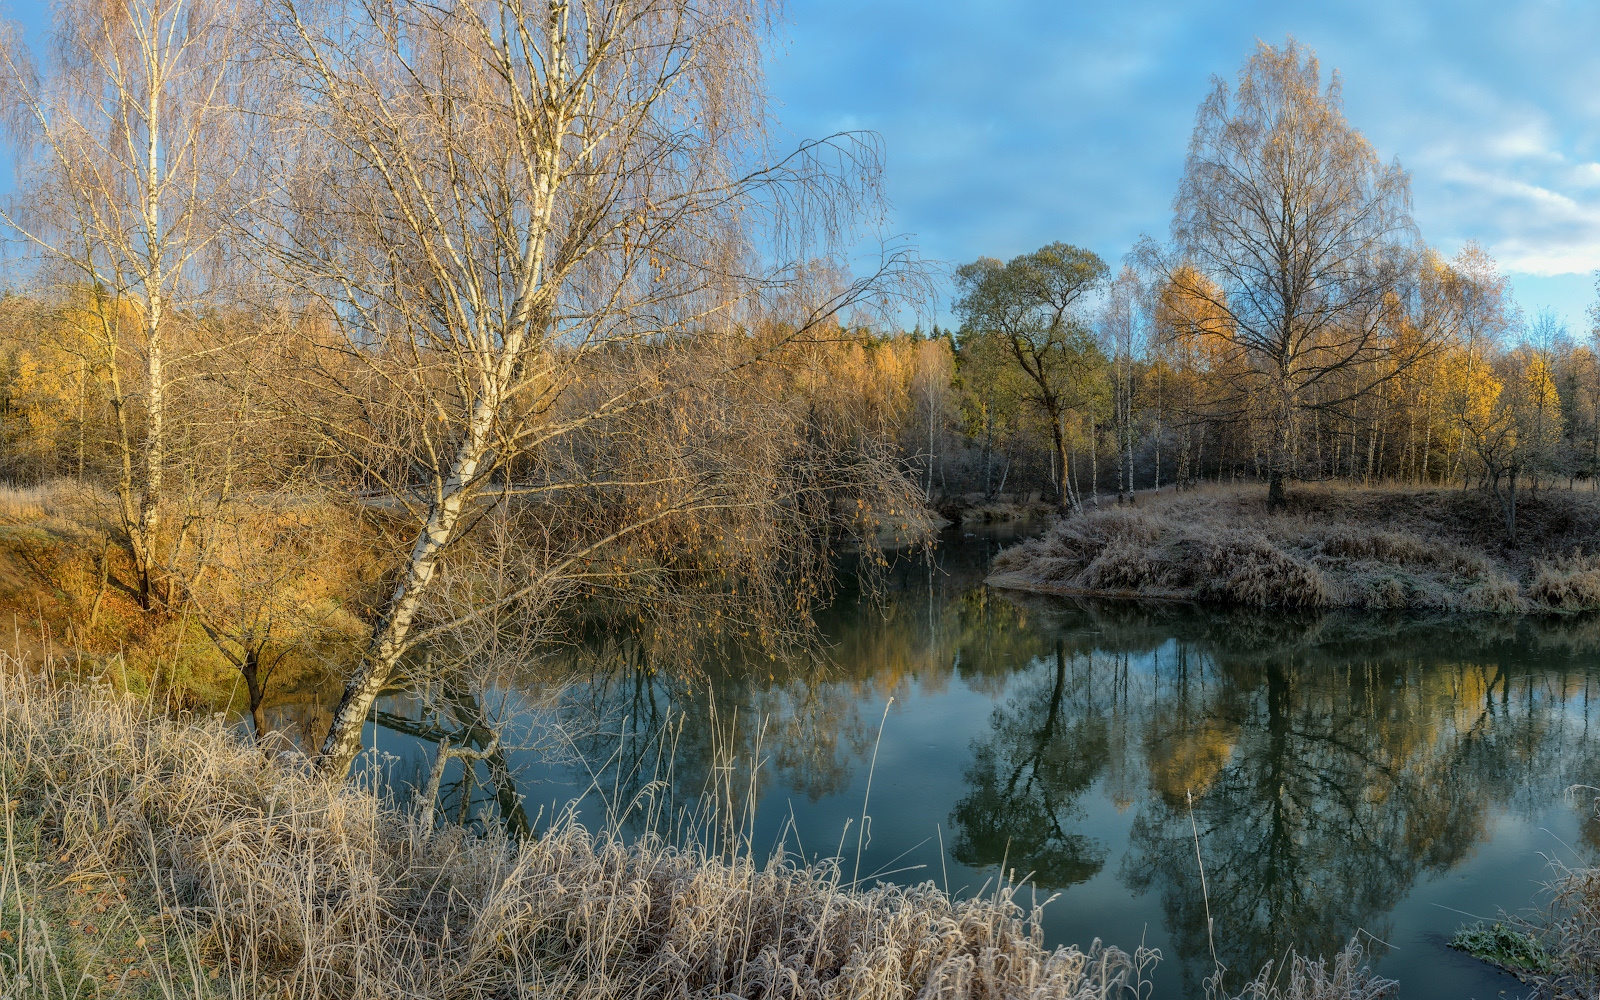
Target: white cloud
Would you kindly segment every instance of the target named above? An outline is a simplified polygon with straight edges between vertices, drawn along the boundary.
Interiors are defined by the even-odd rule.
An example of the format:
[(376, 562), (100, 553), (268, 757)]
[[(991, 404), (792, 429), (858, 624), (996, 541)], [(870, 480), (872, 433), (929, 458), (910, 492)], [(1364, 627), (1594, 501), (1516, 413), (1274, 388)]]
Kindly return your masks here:
[(1411, 171), (1416, 217), (1424, 237), (1448, 252), (1476, 239), (1541, 295), (1558, 285), (1566, 298), (1600, 263), (1600, 51), (1590, 45), (1600, 31), (1600, 5), (1563, 0), (1502, 4), (1479, 0), (1335, 0), (1315, 5), (1256, 0), (1196, 4), (1182, 0), (1125, 0), (1120, 4), (1061, 4), (1052, 0), (1011, 0), (976, 11), (963, 0), (815, 0), (793, 7), (796, 42), (777, 77), (787, 126), (806, 136), (852, 115), (885, 133), (897, 229), (915, 232), (930, 255), (955, 260), (1015, 254), (1057, 239), (1087, 245), (1114, 261), (1143, 233), (1165, 233), (1196, 106), (1216, 76), (1231, 82), (1259, 39), (1274, 44), (1290, 33), (1317, 52), (1324, 72), (1340, 70), (1347, 114), (1387, 158), (1395, 155)]

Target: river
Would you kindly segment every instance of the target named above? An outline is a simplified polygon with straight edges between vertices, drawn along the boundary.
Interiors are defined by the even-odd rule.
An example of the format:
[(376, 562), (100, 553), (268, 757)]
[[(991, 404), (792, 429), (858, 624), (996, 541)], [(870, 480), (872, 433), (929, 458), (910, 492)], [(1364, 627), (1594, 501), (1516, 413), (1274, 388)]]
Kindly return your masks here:
[[(482, 764), (469, 786), (452, 774), (442, 812), (483, 822), (524, 821), (535, 830), (565, 807), (595, 824), (620, 811), (625, 829), (687, 821), (708, 788), (755, 851), (842, 857), (846, 878), (935, 883), (957, 894), (991, 890), (999, 877), (1025, 878), (1052, 900), (1043, 911), (1046, 942), (1159, 948), (1154, 997), (1198, 996), (1216, 961), (1231, 969), (1230, 985), (1291, 947), (1329, 954), (1357, 933), (1407, 1000), (1518, 996), (1519, 984), (1444, 945), (1459, 924), (1532, 906), (1551, 859), (1582, 866), (1600, 861), (1600, 826), (1587, 795), (1565, 791), (1600, 776), (1591, 729), (1600, 726), (1600, 620), (1237, 611), (1177, 604), (1076, 601), (996, 591), (981, 584), (990, 559), (1014, 532), (952, 529), (942, 536), (933, 562), (906, 557), (889, 573), (882, 602), (863, 602), (848, 584), (818, 620), (828, 645), (825, 662), (784, 663), (708, 641), (693, 678), (655, 669), (636, 645), (599, 641), (543, 664), (536, 679), (483, 692), (482, 701), (512, 715), (510, 764), (523, 802), (519, 813)], [(382, 702), (388, 727), (368, 727), (368, 744), (397, 757), (392, 774), (415, 775), (429, 747), (416, 735), (423, 712), (413, 697)], [(556, 673), (566, 685), (546, 709), (519, 715)]]

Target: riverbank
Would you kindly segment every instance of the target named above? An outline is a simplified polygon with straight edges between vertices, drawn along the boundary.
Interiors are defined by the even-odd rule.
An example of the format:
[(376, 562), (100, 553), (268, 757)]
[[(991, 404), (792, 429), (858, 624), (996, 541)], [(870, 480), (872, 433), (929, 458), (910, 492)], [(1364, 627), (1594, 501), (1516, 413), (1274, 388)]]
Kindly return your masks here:
[(384, 527), (378, 516), (362, 516), (307, 495), (244, 493), (187, 525), (184, 571), (194, 582), (182, 601), (156, 613), (141, 608), (133, 566), (119, 534), (115, 498), (94, 487), (59, 480), (34, 487), (0, 486), (0, 630), (0, 649), (29, 663), (51, 662), (65, 678), (104, 678), (175, 707), (249, 713), (247, 689), (227, 651), (239, 652), (241, 637), (254, 644), (268, 673), (267, 708), (332, 686), (366, 630), (365, 619), (388, 570), (374, 555)]
[(947, 497), (932, 505), (932, 509), (946, 522), (960, 524), (1000, 524), (1041, 520), (1054, 516), (1059, 508), (1055, 503), (1044, 500), (1038, 492), (1022, 494), (997, 494), (986, 496), (980, 492)]
[[(1037, 906), (1027, 911), (1010, 891), (955, 901), (931, 885), (861, 889), (846, 884), (837, 864), (804, 865), (782, 857), (759, 866), (743, 858), (557, 823), (536, 841), (515, 844), (496, 834), (476, 839), (459, 828), (423, 829), (407, 811), (356, 784), (329, 785), (289, 757), (268, 758), (213, 717), (186, 721), (151, 711), (147, 702), (102, 688), (58, 687), (20, 677), (8, 662), (0, 680), (0, 776), (7, 805), (0, 913), (0, 993), (36, 996), (279, 996), (331, 998), (384, 996), (642, 998), (689, 996), (1071, 998), (1138, 995), (1139, 961), (1109, 946), (1041, 948)], [(1366, 998), (1380, 995), (1386, 984), (1369, 976), (1353, 949), (1329, 964), (1297, 962), (1264, 997)]]
[(1058, 521), (1046, 532), (998, 555), (990, 585), (1046, 593), (1186, 600), (1261, 607), (1345, 607), (1510, 613), (1573, 612), (1600, 609), (1600, 497), (1586, 491), (1546, 490), (1525, 493), (1519, 501), (1519, 543), (1506, 545), (1496, 500), (1480, 491), (1304, 485), (1292, 490), (1286, 511), (1268, 512), (1264, 486), (1213, 487), (1141, 497), (1137, 507), (1109, 508)]

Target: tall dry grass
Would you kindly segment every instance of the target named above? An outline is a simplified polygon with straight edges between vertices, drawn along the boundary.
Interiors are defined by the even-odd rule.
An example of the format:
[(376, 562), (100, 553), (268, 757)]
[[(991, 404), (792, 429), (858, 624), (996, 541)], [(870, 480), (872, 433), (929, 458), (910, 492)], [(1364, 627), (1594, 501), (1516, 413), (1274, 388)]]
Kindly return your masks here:
[(1206, 982), (1207, 1000), (1381, 1000), (1394, 995), (1397, 983), (1374, 976), (1363, 963), (1364, 951), (1357, 940), (1352, 940), (1339, 954), (1330, 959), (1311, 959), (1290, 952), (1281, 966), (1270, 962), (1235, 996), (1223, 988), (1221, 971)]
[[(185, 720), (153, 713), (145, 702), (104, 688), (53, 687), (6, 664), (0, 675), (0, 794), (5, 795), (5, 860), (0, 885), (0, 995), (61, 998), (85, 996), (363, 998), (756, 998), (1146, 998), (1151, 991), (1141, 974), (1156, 957), (1106, 946), (1044, 948), (1038, 908), (1009, 891), (958, 901), (931, 886), (852, 888), (836, 863), (804, 865), (780, 855), (763, 864), (656, 838), (635, 842), (565, 820), (531, 843), (425, 827), (369, 788), (321, 781), (293, 758), (270, 758), (240, 741), (219, 717)], [(1393, 987), (1359, 966), (1359, 951), (1347, 951), (1330, 966), (1291, 958), (1289, 979), (1263, 974), (1243, 995), (1286, 1000), (1371, 1000)]]
[(0, 482), (0, 520), (16, 522), (53, 518), (64, 518), (76, 521), (85, 521), (103, 511), (108, 512), (114, 508), (114, 497), (97, 485), (65, 479), (56, 479), (33, 485), (25, 486)]
[(1143, 499), (1138, 507), (1109, 509), (1058, 521), (1048, 532), (1001, 553), (994, 563), (995, 583), (1013, 587), (1113, 595), (1191, 599), (1250, 606), (1404, 608), (1511, 613), (1535, 611), (1574, 612), (1600, 609), (1600, 557), (1585, 554), (1600, 543), (1600, 502), (1590, 495), (1547, 490), (1528, 499), (1526, 544), (1512, 549), (1500, 542), (1484, 497), (1464, 491), (1324, 486), (1298, 489), (1287, 512), (1269, 512), (1260, 488), (1220, 487)]
[(1539, 995), (1555, 998), (1592, 998), (1600, 995), (1600, 869), (1573, 869), (1557, 864), (1554, 877), (1548, 886), (1549, 897), (1544, 919), (1538, 929), (1547, 935), (1547, 947), (1558, 959), (1562, 971), (1540, 984)]
[(17, 814), (30, 817), (27, 850), (46, 860), (47, 880), (124, 877), (191, 942), (197, 969), (215, 961), (227, 978), (190, 977), (209, 996), (213, 985), (299, 997), (861, 997), (1084, 998), (1121, 995), (1136, 979), (1133, 959), (1112, 947), (1044, 949), (1036, 909), (1025, 909), (1011, 892), (957, 902), (929, 885), (848, 890), (836, 865), (802, 866), (780, 856), (764, 864), (712, 857), (690, 845), (625, 841), (566, 821), (529, 844), (422, 828), (367, 788), (327, 784), (291, 762), (273, 761), (240, 742), (219, 718), (183, 721), (150, 713), (142, 702), (104, 689), (54, 688), (7, 673), (0, 681), (0, 772)]

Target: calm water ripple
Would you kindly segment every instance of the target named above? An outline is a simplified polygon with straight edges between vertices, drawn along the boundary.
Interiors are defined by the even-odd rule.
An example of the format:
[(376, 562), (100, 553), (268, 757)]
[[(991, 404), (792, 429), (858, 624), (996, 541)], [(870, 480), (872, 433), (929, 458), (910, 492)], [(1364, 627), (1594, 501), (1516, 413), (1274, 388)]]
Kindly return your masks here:
[[(1162, 951), (1156, 997), (1198, 996), (1215, 960), (1242, 974), (1292, 948), (1329, 953), (1360, 931), (1408, 999), (1517, 996), (1517, 983), (1443, 947), (1461, 921), (1531, 906), (1550, 857), (1574, 865), (1600, 862), (1600, 828), (1585, 796), (1566, 797), (1569, 785), (1600, 782), (1591, 698), (1600, 694), (1600, 620), (1255, 612), (1027, 597), (983, 588), (982, 575), (1006, 534), (949, 532), (933, 565), (905, 564), (892, 575), (887, 603), (875, 610), (845, 592), (821, 621), (833, 648), (826, 670), (707, 648), (698, 684), (651, 671), (647, 654), (625, 644), (597, 643), (562, 666), (571, 684), (547, 720), (575, 730), (583, 763), (552, 763), (535, 751), (507, 755), (530, 818), (576, 800), (585, 818), (600, 822), (611, 804), (631, 802), (661, 775), (678, 805), (719, 787), (760, 851), (778, 843), (807, 856), (838, 856), (864, 880), (932, 881), (958, 892), (981, 891), (1007, 872), (1060, 896), (1045, 909), (1049, 944), (1103, 940), (1131, 949), (1141, 941)], [(384, 705), (390, 727), (368, 735), (386, 750), (420, 759), (426, 737), (414, 700), (395, 697)], [(482, 764), (465, 808), (447, 801), (446, 815), (511, 814), (509, 791)]]

